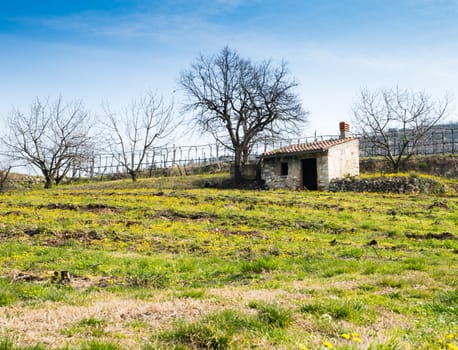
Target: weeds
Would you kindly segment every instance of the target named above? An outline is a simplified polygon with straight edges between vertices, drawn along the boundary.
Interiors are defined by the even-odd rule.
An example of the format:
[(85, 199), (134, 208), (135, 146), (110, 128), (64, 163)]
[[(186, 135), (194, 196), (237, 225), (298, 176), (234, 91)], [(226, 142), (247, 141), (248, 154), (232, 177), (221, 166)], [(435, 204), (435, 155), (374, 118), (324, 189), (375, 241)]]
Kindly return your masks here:
[(285, 328), (290, 325), (293, 321), (293, 317), (292, 312), (290, 309), (283, 308), (277, 304), (271, 304), (256, 302), (251, 301), (248, 305), (250, 307), (257, 310), (259, 320), (263, 323), (270, 327), (277, 328)]
[(374, 311), (369, 308), (363, 301), (354, 301), (337, 299), (335, 300), (325, 300), (317, 303), (305, 304), (300, 307), (300, 311), (305, 314), (311, 314), (319, 318), (328, 317), (333, 320), (345, 320), (353, 323), (357, 325), (367, 324), (375, 320), (375, 316)]
[(97, 338), (105, 335), (105, 328), (107, 324), (105, 320), (92, 317), (86, 318), (79, 321), (63, 332), (63, 334), (69, 337), (72, 337), (78, 334), (78, 335), (89, 336)]
[(172, 330), (160, 334), (155, 338), (161, 340), (177, 345), (187, 345), (199, 348), (208, 349), (227, 349), (230, 345), (233, 335), (238, 332), (246, 328), (252, 328), (255, 324), (255, 320), (238, 312), (231, 310), (224, 310), (224, 311), (208, 315), (202, 319), (194, 322), (179, 322)]

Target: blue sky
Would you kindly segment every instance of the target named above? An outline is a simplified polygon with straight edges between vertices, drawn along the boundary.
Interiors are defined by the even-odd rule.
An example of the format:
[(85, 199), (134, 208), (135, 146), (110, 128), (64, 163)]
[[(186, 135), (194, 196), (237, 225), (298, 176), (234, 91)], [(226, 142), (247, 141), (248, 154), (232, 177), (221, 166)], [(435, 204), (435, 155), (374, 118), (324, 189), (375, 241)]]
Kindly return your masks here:
[[(275, 62), (287, 60), (292, 75), (300, 84), (298, 90), (305, 108), (310, 111), (310, 122), (302, 135), (336, 133), (338, 121), (351, 119), (351, 107), (361, 88), (399, 87), (425, 91), (441, 98), (446, 92), (458, 98), (458, 0), (342, 0), (338, 1), (246, 0), (170, 0), (166, 1), (144, 0), (0, 0), (0, 116), (4, 117), (15, 107), (25, 111), (35, 97), (55, 97), (61, 94), (66, 99), (82, 99), (91, 112), (101, 114), (101, 103), (109, 103), (115, 108), (120, 108), (150, 89), (174, 100), (178, 110), (182, 96), (176, 90), (180, 71), (189, 67), (199, 54), (213, 55), (227, 45), (239, 51), (242, 56), (257, 60), (271, 59)], [(184, 145), (195, 140), (179, 138)], [(454, 110), (450, 119), (457, 120), (458, 112)]]

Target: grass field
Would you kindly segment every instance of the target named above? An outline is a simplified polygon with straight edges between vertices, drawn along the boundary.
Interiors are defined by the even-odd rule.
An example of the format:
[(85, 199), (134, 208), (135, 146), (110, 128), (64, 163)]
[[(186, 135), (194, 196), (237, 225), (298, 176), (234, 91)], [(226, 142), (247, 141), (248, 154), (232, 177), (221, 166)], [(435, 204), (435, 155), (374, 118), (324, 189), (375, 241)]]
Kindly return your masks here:
[[(125, 181), (67, 186), (51, 190), (37, 190), (3, 193), (0, 199), (0, 350), (25, 349), (355, 349), (458, 349), (458, 197), (450, 195), (435, 196), (394, 194), (224, 190), (192, 188), (208, 179), (203, 176), (182, 178), (142, 179), (135, 184)], [(61, 277), (61, 270), (71, 273), (70, 283)]]

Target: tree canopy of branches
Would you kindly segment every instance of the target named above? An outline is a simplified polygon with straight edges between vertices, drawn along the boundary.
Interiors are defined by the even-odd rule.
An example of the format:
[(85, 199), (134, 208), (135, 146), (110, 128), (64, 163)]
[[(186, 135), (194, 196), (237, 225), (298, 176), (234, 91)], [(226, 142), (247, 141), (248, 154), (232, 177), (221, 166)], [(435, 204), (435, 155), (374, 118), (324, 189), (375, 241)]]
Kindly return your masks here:
[(2, 137), (2, 141), (7, 150), (7, 156), (14, 162), (24, 162), (37, 168), (45, 178), (45, 188), (51, 188), (54, 181), (57, 186), (64, 179), (71, 168), (85, 158), (90, 147), (91, 137), (89, 132), (90, 126), (90, 117), (81, 101), (73, 101), (65, 104), (60, 96), (54, 101), (50, 103), (49, 99), (42, 101), (38, 98), (31, 104), (29, 113), (25, 114), (18, 110), (13, 110), (7, 121), (7, 132)]
[(302, 107), (297, 94), (294, 91), (298, 84), (290, 78), (286, 63), (282, 62), (278, 67), (274, 67), (271, 61), (264, 61), (260, 63), (254, 63), (247, 59), (242, 58), (235, 50), (225, 47), (218, 55), (209, 57), (200, 56), (191, 68), (182, 72), (180, 78), (180, 83), (189, 100), (185, 106), (186, 110), (196, 112), (192, 120), (203, 133), (209, 133), (222, 145), (234, 152), (235, 159), (234, 174), (234, 182), (239, 183), (242, 179), (241, 166), (246, 163), (252, 147), (264, 137), (277, 137), (288, 134), (297, 134), (299, 125), (306, 122), (308, 114)]
[(169, 136), (174, 130), (176, 126), (173, 116), (173, 104), (167, 105), (162, 98), (150, 93), (144, 97), (133, 101), (121, 114), (117, 114), (107, 111), (109, 121), (108, 125), (111, 130), (109, 142), (112, 156), (126, 171), (131, 177), (132, 181), (136, 181), (139, 173), (150, 150), (154, 147), (156, 142)]
[(362, 88), (359, 100), (353, 107), (354, 121), (357, 132), (373, 145), (384, 151), (385, 158), (389, 161), (394, 171), (398, 172), (402, 166), (415, 152), (419, 143), (436, 124), (448, 115), (450, 99), (446, 96), (441, 100), (435, 100), (424, 92), (417, 92), (396, 88), (394, 89), (380, 89), (373, 92)]

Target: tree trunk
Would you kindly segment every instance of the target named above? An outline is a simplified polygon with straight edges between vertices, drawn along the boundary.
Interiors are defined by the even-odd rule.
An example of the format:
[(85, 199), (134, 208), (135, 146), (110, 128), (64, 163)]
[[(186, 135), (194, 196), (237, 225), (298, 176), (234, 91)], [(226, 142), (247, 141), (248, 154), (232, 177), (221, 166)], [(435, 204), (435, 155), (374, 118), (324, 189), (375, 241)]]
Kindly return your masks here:
[(47, 189), (52, 188), (53, 182), (53, 181), (52, 177), (48, 176), (46, 176), (45, 179), (45, 184), (44, 188)]
[(242, 153), (242, 158), (241, 163), (242, 165), (246, 165), (248, 163), (249, 155), (249, 149), (244, 149)]
[(10, 167), (6, 170), (1, 170), (0, 173), (0, 192), (2, 192), (4, 188), (4, 186), (7, 180), (9, 173), (11, 169), (11, 167)]
[(242, 151), (237, 149), (235, 151), (234, 170), (234, 176), (233, 180), (235, 185), (238, 185), (242, 183), (243, 179), (241, 166), (242, 156)]
[(130, 173), (132, 181), (135, 182), (137, 181), (137, 176), (138, 178), (137, 172), (133, 171), (130, 172)]

